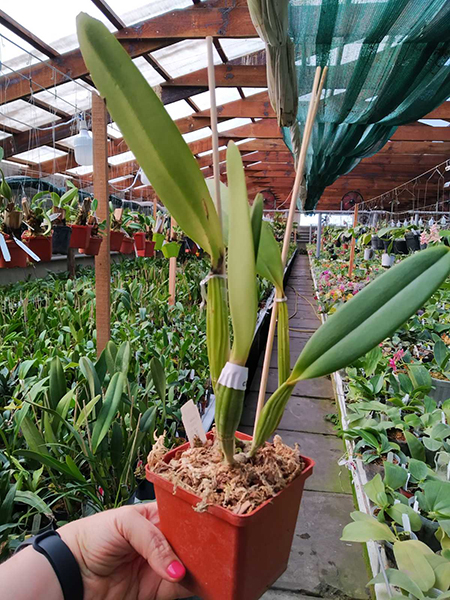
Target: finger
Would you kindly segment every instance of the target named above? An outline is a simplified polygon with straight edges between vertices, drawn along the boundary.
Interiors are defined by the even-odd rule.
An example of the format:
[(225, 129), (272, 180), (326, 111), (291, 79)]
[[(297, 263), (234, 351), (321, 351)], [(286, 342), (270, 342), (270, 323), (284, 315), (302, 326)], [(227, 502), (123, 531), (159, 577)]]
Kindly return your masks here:
[(170, 582), (177, 582), (182, 580), (185, 575), (185, 569), (181, 562), (175, 554), (161, 531), (141, 514), (141, 510), (132, 510), (123, 511), (120, 510), (115, 513), (116, 526), (119, 532), (138, 553), (145, 558), (154, 571), (163, 579)]
[(148, 520), (152, 523), (158, 526), (159, 522), (159, 517), (157, 503), (155, 502), (148, 502), (134, 505), (133, 508), (141, 514)]

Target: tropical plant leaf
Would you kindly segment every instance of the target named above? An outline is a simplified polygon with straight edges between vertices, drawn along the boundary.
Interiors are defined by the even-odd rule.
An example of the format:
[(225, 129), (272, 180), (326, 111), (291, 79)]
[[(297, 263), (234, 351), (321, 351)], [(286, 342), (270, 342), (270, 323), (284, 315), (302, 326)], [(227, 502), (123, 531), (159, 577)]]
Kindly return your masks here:
[(153, 381), (158, 395), (163, 402), (165, 402), (166, 396), (166, 378), (164, 369), (160, 361), (155, 357), (153, 357), (150, 363), (150, 368)]
[(110, 382), (106, 392), (104, 401), (98, 417), (95, 423), (92, 434), (92, 450), (94, 455), (107, 433), (119, 407), (121, 400), (125, 382), (125, 376), (121, 373), (115, 373)]
[(47, 448), (44, 440), (41, 434), (34, 423), (30, 417), (27, 416), (22, 419), (21, 425), (21, 429), (26, 442), (28, 446), (31, 451), (45, 455), (50, 456), (50, 454)]
[(434, 586), (436, 578), (432, 566), (423, 558), (428, 554), (432, 554), (430, 548), (420, 541), (414, 540), (402, 541), (404, 542), (397, 541), (393, 548), (394, 554), (399, 570), (408, 575), (424, 593)]
[[(77, 479), (72, 470), (68, 467), (66, 463), (57, 460), (49, 455), (45, 455), (39, 452), (35, 452), (27, 450), (19, 450), (20, 455), (37, 461), (49, 468), (57, 471), (67, 476), (71, 479)], [(80, 481), (84, 483), (86, 481), (84, 477)]]
[(15, 502), (21, 502), (36, 509), (38, 512), (50, 515), (52, 514), (52, 510), (38, 495), (32, 492), (28, 491), (17, 491), (15, 497)]
[[(385, 573), (386, 573), (389, 583), (413, 595), (413, 597), (419, 600), (424, 600), (424, 596), (421, 590), (417, 585), (407, 574), (395, 569), (386, 569)], [(381, 571), (376, 577), (369, 581), (367, 585), (384, 584), (385, 582), (384, 575)]]
[(251, 222), (253, 238), (253, 242), (255, 254), (255, 262), (257, 258), (260, 242), (260, 241), (264, 203), (263, 195), (258, 193), (256, 196), (252, 206), (251, 207)]
[(49, 374), (49, 386), (48, 393), (50, 408), (56, 409), (58, 403), (67, 391), (67, 386), (64, 371), (60, 360), (57, 356), (51, 359)]
[(98, 395), (102, 392), (100, 380), (98, 376), (97, 372), (93, 364), (88, 357), (81, 357), (79, 363), (81, 372), (82, 372), (88, 383), (90, 392), (91, 398), (93, 398)]
[(395, 542), (396, 539), (393, 533), (387, 525), (379, 522), (374, 517), (371, 521), (362, 520), (345, 525), (341, 539), (342, 541), (359, 542), (367, 542), (371, 540), (378, 541), (384, 541)]
[(390, 335), (424, 304), (450, 273), (450, 249), (443, 245), (429, 248), (411, 256), (374, 280), (348, 302), (339, 308), (316, 332), (309, 340), (296, 363), (287, 383), (294, 383), (300, 380), (324, 376), (347, 366), (373, 348)]
[(118, 350), (115, 361), (115, 371), (123, 373), (126, 376), (128, 373), (131, 356), (131, 348), (130, 343), (127, 341), (121, 344)]
[(217, 265), (223, 258), (223, 244), (218, 215), (202, 174), (194, 157), (175, 124), (151, 87), (118, 41), (101, 22), (82, 13), (77, 16), (77, 32), (83, 58), (100, 93), (106, 100), (108, 110), (119, 127), (130, 149), (145, 172), (158, 196), (185, 232), (190, 237), (210, 254), (213, 264)]
[(269, 281), (280, 290), (283, 290), (283, 268), (281, 258), (281, 254), (279, 246), (276, 241), (269, 223), (263, 220), (262, 225), (260, 242), (258, 252), (256, 268), (259, 275)]

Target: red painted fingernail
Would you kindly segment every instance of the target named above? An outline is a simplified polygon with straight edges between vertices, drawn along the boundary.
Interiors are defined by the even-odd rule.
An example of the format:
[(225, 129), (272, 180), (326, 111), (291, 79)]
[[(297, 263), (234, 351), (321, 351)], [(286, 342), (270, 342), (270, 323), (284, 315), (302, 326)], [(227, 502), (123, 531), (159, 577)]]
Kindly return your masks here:
[(170, 577), (174, 579), (180, 579), (184, 577), (186, 573), (185, 567), (178, 561), (174, 561), (167, 567), (167, 572)]

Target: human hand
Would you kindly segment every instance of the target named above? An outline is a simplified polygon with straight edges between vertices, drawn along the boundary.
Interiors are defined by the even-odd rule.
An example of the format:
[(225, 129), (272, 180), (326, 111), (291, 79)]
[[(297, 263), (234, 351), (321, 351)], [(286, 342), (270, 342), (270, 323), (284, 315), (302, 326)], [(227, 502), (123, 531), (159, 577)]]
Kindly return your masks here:
[(185, 569), (158, 528), (158, 512), (156, 503), (146, 503), (109, 510), (68, 524), (58, 529), (58, 533), (73, 553), (79, 565), (82, 575), (84, 587), (84, 600), (170, 600), (187, 597), (192, 594), (179, 583), (185, 575)]

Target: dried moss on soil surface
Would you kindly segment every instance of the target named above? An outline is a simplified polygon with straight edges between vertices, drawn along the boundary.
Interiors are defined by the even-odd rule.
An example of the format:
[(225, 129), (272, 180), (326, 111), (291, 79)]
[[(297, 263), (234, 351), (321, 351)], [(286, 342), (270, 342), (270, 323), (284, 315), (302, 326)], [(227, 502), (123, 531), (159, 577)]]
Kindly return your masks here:
[(223, 462), (222, 455), (217, 441), (209, 440), (204, 444), (199, 444), (182, 452), (178, 452), (168, 465), (162, 459), (167, 452), (163, 437), (158, 439), (148, 457), (149, 468), (174, 484), (196, 495), (201, 499), (195, 510), (202, 511), (211, 505), (217, 505), (228, 509), (234, 513), (242, 515), (249, 513), (282, 490), (303, 470), (304, 466), (297, 447), (291, 448), (284, 444), (280, 436), (275, 436), (273, 443), (268, 444), (259, 450), (254, 457), (249, 458), (246, 453), (250, 448), (250, 442), (239, 442), (239, 452), (236, 456), (236, 465), (231, 467)]

